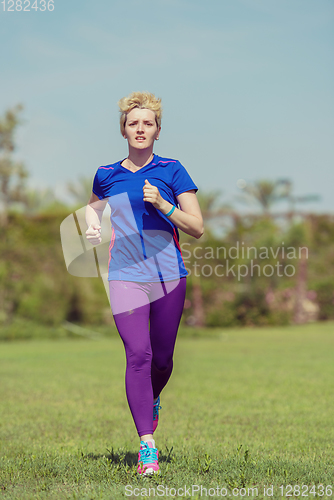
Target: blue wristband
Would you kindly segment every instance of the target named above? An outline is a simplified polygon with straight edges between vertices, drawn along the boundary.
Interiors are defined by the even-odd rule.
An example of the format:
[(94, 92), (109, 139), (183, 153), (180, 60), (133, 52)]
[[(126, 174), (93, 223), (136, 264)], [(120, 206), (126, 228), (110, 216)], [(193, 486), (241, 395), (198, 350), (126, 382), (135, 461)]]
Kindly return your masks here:
[(176, 207), (174, 205), (171, 210), (167, 213), (165, 214), (167, 217), (171, 215), (172, 215), (172, 214), (174, 211)]

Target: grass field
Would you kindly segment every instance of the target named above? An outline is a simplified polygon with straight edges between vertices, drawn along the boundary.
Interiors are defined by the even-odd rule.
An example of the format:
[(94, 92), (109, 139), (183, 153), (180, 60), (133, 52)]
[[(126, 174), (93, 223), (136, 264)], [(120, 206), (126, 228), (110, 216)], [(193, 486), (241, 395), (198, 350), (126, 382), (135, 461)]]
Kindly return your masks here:
[(334, 498), (333, 418), (334, 412), (334, 322), (266, 329), (215, 330), (211, 337), (192, 338), (182, 331), (177, 342), (173, 376), (162, 394), (160, 421), (155, 437), (160, 453), (161, 474), (151, 478), (138, 477), (136, 473), (138, 438), (127, 404), (124, 387), (125, 358), (121, 341), (117, 338), (85, 339), (37, 340), (0, 343), (0, 497), (6, 500), (47, 499), (80, 499), (155, 498), (172, 498), (179, 491), (179, 498), (256, 497), (269, 498), (271, 490), (264, 496), (264, 488), (272, 487), (273, 498), (287, 497), (289, 493), (295, 496)]

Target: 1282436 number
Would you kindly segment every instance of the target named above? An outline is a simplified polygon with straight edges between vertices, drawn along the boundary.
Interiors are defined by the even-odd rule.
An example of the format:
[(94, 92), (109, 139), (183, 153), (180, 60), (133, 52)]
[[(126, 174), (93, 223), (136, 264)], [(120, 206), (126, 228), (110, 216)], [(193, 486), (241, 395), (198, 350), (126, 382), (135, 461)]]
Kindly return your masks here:
[(4, 0), (0, 3), (3, 5), (3, 11), (11, 12), (18, 11), (28, 12), (33, 11), (54, 11), (54, 0), (36, 0), (32, 1), (28, 0)]
[(326, 485), (318, 484), (317, 486), (313, 485), (314, 486), (302, 485), (294, 485), (278, 486), (281, 492), (281, 496), (288, 497), (292, 496), (296, 496), (307, 497), (312, 495), (315, 496), (322, 496), (326, 495), (326, 497), (332, 496), (333, 490), (331, 485)]

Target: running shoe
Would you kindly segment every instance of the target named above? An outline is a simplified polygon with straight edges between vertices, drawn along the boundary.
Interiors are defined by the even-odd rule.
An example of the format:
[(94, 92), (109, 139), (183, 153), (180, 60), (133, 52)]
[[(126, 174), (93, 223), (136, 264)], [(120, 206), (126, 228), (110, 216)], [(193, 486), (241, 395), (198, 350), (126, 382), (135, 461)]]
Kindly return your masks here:
[(159, 411), (162, 407), (160, 405), (160, 395), (157, 400), (153, 405), (153, 434), (156, 429), (158, 425), (159, 415)]
[(159, 471), (158, 458), (159, 453), (157, 448), (153, 448), (153, 444), (149, 441), (147, 442), (141, 441), (140, 446), (140, 450), (138, 454), (138, 466), (137, 471), (139, 474), (146, 475), (157, 473)]

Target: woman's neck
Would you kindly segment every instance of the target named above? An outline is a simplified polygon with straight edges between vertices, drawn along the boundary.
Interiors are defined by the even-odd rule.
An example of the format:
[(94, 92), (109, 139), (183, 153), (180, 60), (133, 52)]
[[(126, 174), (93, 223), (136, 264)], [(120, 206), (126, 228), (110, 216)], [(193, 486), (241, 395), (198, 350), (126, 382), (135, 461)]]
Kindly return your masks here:
[(152, 161), (153, 157), (153, 148), (141, 150), (130, 148), (129, 150), (129, 154), (126, 160), (128, 164), (132, 164), (134, 168), (138, 169), (146, 165)]

